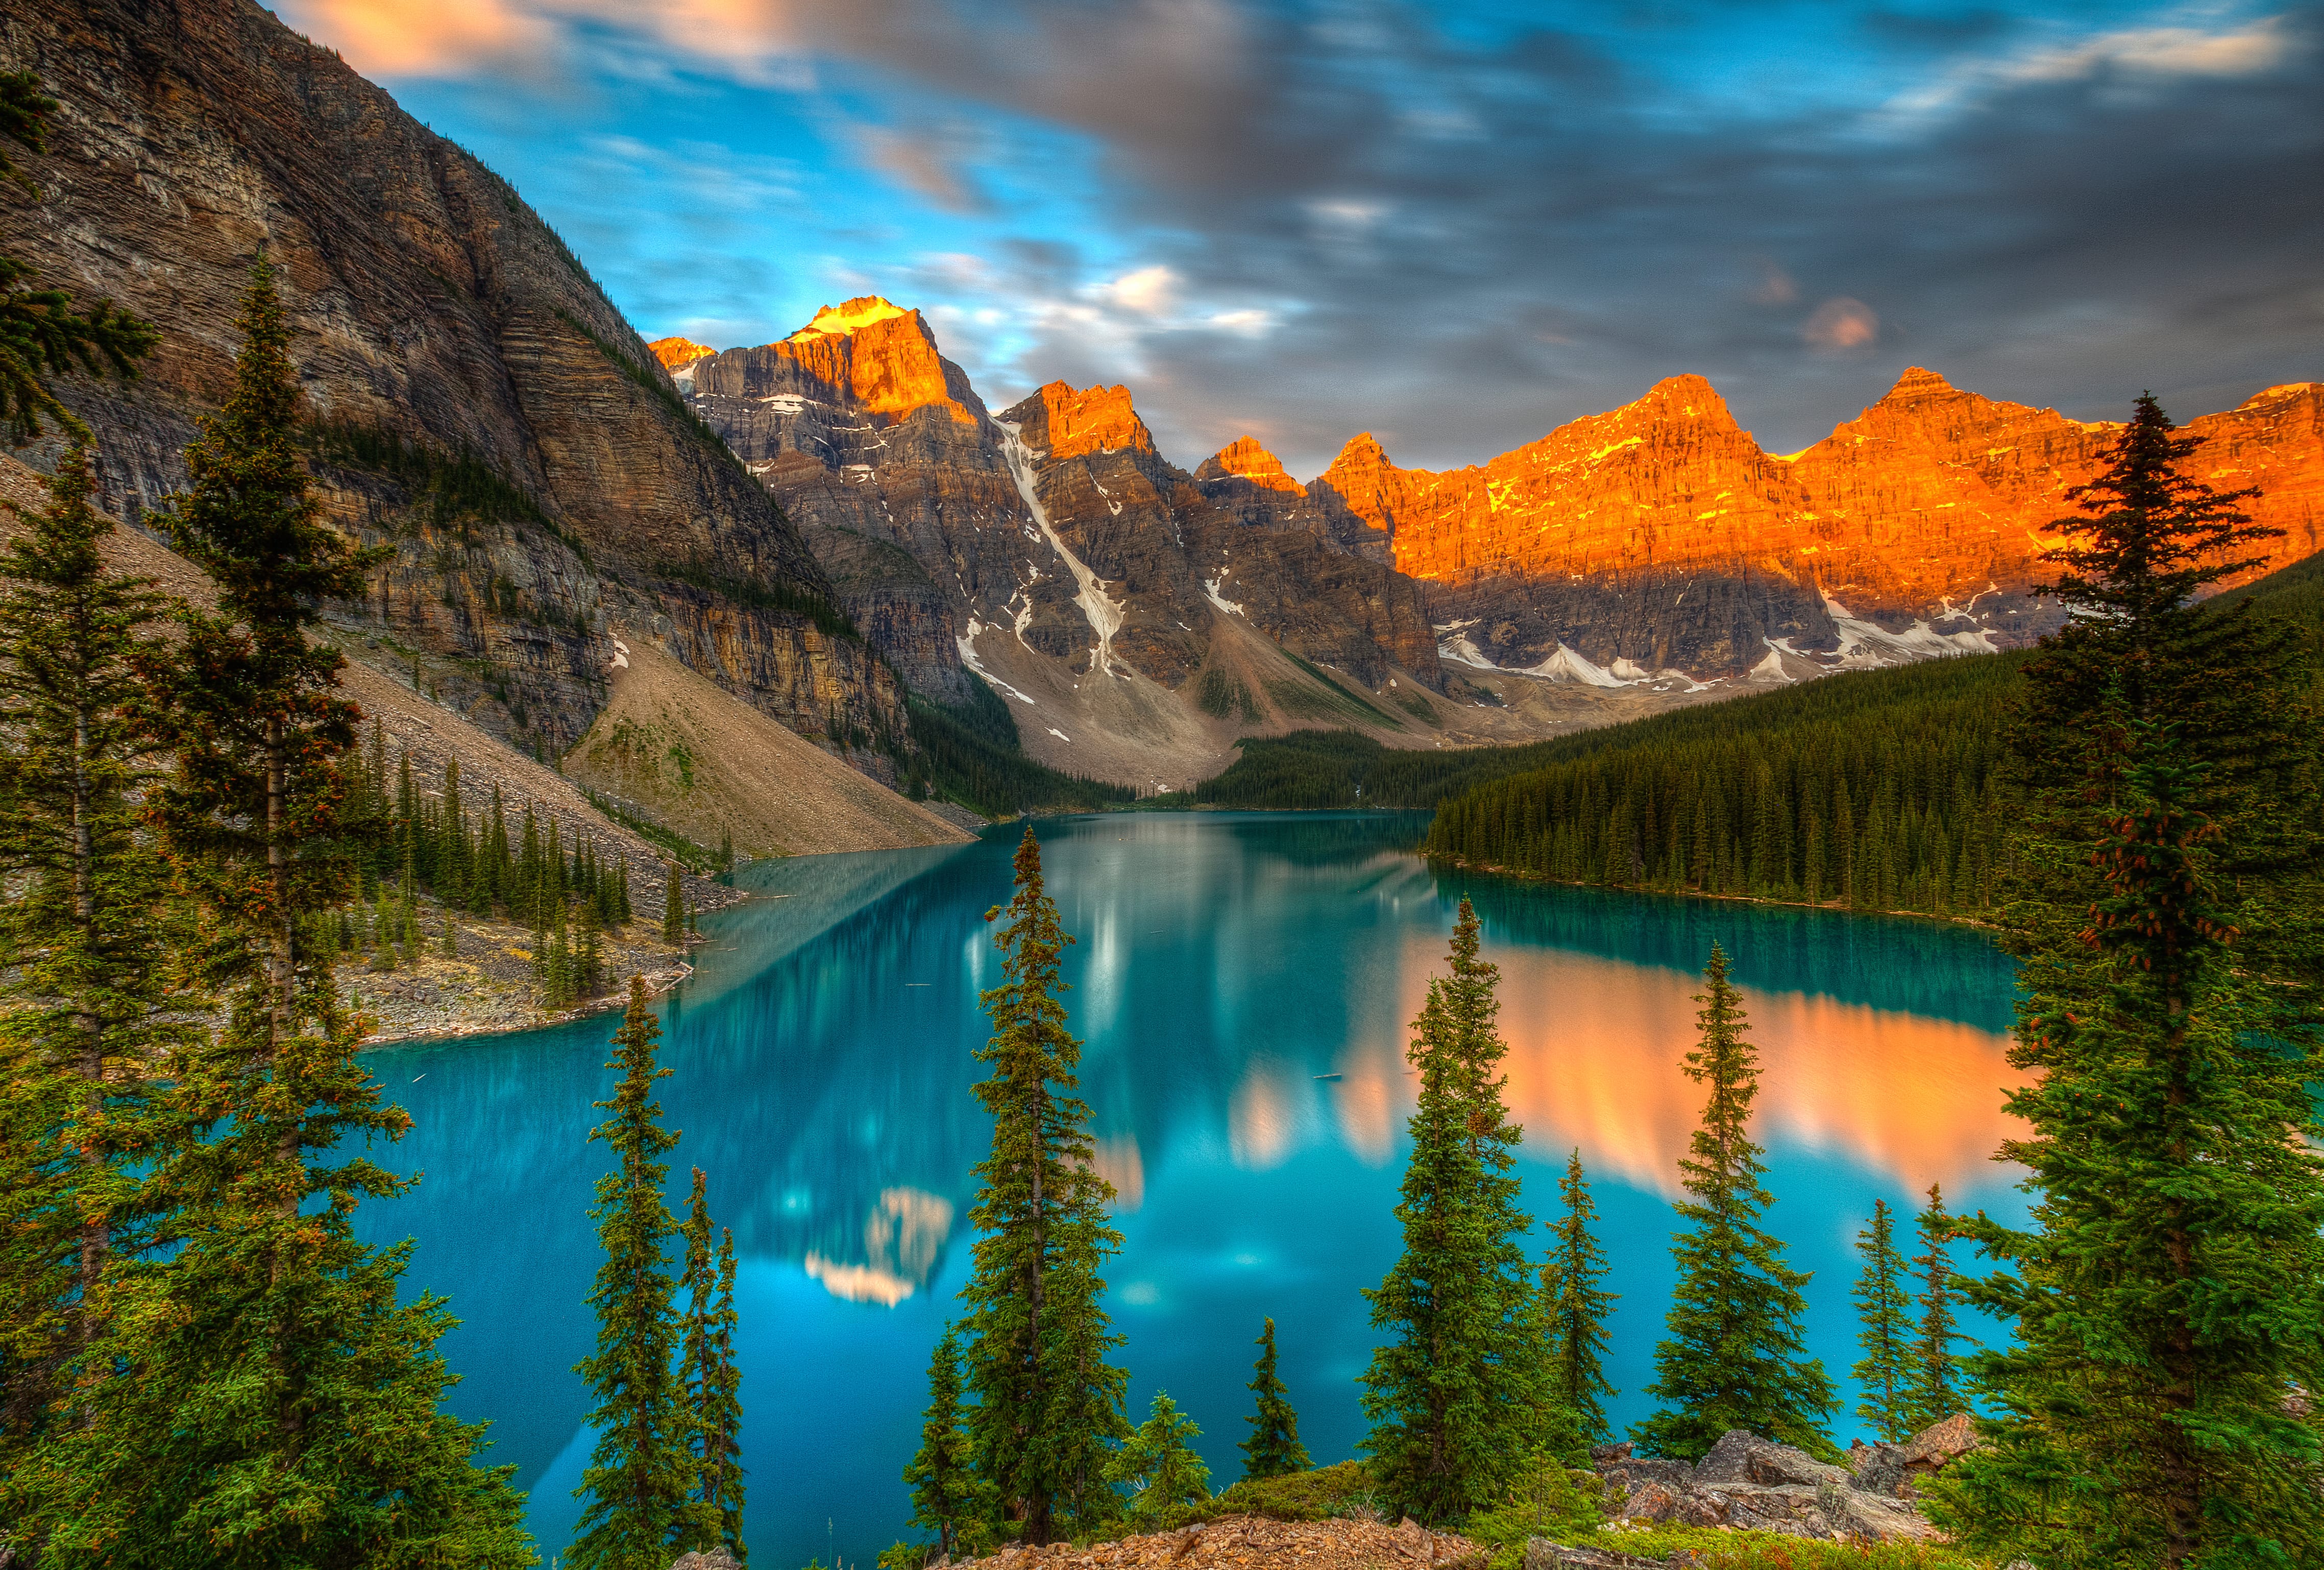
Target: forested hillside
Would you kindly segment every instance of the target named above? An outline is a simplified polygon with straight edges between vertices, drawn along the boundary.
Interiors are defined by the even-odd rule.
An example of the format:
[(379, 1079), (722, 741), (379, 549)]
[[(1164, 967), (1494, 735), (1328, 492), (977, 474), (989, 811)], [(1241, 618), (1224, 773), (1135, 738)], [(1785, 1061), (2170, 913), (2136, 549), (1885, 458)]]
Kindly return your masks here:
[[(1778, 693), (1679, 713), (1524, 751), (1531, 766), (1479, 780), (1440, 807), (1427, 843), (1430, 853), (1481, 865), (1605, 886), (1741, 894), (1944, 915), (1988, 910), (2012, 803), (1994, 770), (2025, 652), (1834, 677)], [(2310, 559), (2218, 598), (2215, 614), (2244, 605), (2302, 627), (2317, 681), (2324, 684), (2324, 559)], [(1502, 757), (1477, 756), (1470, 769), (1489, 775)]]

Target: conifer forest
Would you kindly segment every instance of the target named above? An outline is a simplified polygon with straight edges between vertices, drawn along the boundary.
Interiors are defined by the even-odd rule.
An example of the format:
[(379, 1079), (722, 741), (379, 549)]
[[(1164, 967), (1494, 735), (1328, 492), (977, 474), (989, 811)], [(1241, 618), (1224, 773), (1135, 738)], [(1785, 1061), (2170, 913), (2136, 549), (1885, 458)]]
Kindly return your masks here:
[[(0, 255), (0, 1570), (744, 1570), (1293, 1566), (1484, 1570), (2296, 1570), (2324, 1554), (2324, 568), (2297, 418), (2298, 383), (2181, 426), (2150, 392), (2102, 423), (1975, 398), (2062, 476), (2000, 528), (2025, 581), (1857, 615), (1844, 604), (1942, 555), (1810, 568), (1879, 487), (1817, 478), (1929, 402), (1970, 398), (1917, 366), (1845, 445), (1770, 457), (1696, 376), (1487, 466), (1399, 469), (1367, 434), (1306, 485), (1248, 435), (1188, 473), (1119, 386), (1050, 384), (990, 410), (936, 337), (990, 326), (865, 293), (761, 346), (642, 340), (508, 182), (418, 129), (507, 246), (483, 272), (554, 278), (461, 349), (465, 392), (419, 394), (314, 324), (348, 307), (308, 229), (256, 224), (234, 254), (232, 315), (122, 305), (59, 254)], [(1721, 486), (1794, 487), (1822, 544), (1723, 566), (1544, 568), (1601, 515), (1555, 489), (1712, 447)], [(61, 150), (128, 117), (17, 60), (0, 31), (0, 201), (82, 200)], [(1185, 333), (1273, 333), (1267, 311), (1194, 315), (1193, 263), (1079, 290), (1071, 312), (1142, 311)], [(242, 6), (197, 53), (203, 71), (281, 59), (392, 110), (336, 52)], [(901, 130), (862, 125), (860, 154), (965, 222), (1001, 203)], [(409, 363), (455, 318), (453, 242), (413, 221)], [(1831, 357), (1880, 341), (1871, 306), (1835, 298), (1802, 340)], [(407, 438), (364, 409), (459, 403), (476, 440)], [(1390, 228), (1392, 204), (1312, 211), (1354, 257)], [(215, 381), (176, 425), (152, 411), (213, 349)], [(515, 7), (512, 37), (565, 26), (574, 7)]]

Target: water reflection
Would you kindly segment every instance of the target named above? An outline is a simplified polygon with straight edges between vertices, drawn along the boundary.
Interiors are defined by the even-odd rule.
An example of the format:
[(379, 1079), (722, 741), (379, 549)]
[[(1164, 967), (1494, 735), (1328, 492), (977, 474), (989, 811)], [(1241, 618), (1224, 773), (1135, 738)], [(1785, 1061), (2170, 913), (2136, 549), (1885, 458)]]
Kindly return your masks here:
[[(1812, 1270), (1811, 1344), (1838, 1368), (1849, 1362), (1846, 1238), (1876, 1196), (1905, 1202), (1933, 1178), (1964, 1203), (2012, 1201), (1986, 1157), (2006, 1131), (1998, 1109), (2009, 970), (1974, 934), (1933, 926), (1531, 887), (1437, 873), (1406, 854), (1418, 821), (1343, 816), (1091, 818), (1042, 826), (1050, 888), (1077, 943), (1065, 962), (1100, 1170), (1114, 1187), (1126, 1249), (1109, 1275), (1137, 1402), (1163, 1383), (1204, 1423), (1212, 1466), (1231, 1472), (1257, 1319), (1272, 1313), (1285, 1329), (1285, 1368), (1316, 1454), (1345, 1455), (1361, 1431), (1351, 1381), (1371, 1344), (1357, 1287), (1376, 1282), (1394, 1251), (1392, 1205), (1413, 1083), (1402, 1060), (1406, 1028), (1443, 953), (1458, 894), (1474, 894), (1502, 982), (1510, 1088), (1536, 1211), (1554, 1201), (1548, 1164), (1578, 1145), (1597, 1178), (1618, 1279), (1617, 1381), (1636, 1392), (1667, 1289), (1667, 1196), (1701, 1095), (1675, 1067), (1692, 1034), (1694, 976), (1713, 937), (1734, 954), (1766, 1070), (1759, 1121), (1795, 1262)], [(912, 1448), (927, 1355), (965, 1273), (970, 1171), (987, 1144), (972, 1052), (987, 1033), (975, 994), (999, 978), (983, 910), (1007, 895), (1011, 835), (962, 848), (753, 864), (742, 874), (762, 898), (716, 919), (696, 979), (665, 1005), (666, 1121), (682, 1130), (672, 1199), (696, 1164), (741, 1249), (754, 1547), (792, 1564), (822, 1550), (824, 1518), (839, 1519), (846, 1556), (867, 1563), (909, 1514), (897, 1474)], [(494, 1418), (499, 1459), (519, 1462), (546, 1549), (562, 1548), (585, 1436), (576, 1362), (595, 1334), (583, 1304), (597, 1256), (586, 1211), (604, 1153), (588, 1143), (610, 1020), (525, 1035), (383, 1053), (372, 1061), (418, 1122), (395, 1159), (429, 1175), (411, 1199), (362, 1213), (374, 1236), (419, 1236), (412, 1283), (447, 1292), (466, 1323), (447, 1342), (463, 1416)]]

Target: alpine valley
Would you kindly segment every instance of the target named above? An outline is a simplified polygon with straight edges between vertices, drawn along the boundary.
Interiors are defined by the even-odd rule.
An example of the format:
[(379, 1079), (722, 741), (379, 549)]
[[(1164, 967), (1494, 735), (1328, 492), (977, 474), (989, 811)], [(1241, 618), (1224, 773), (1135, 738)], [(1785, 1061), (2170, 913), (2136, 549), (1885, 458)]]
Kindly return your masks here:
[[(1366, 433), (1305, 485), (1250, 437), (1184, 469), (1160, 453), (1128, 388), (1048, 383), (995, 414), (918, 312), (874, 295), (835, 304), (781, 342), (737, 348), (639, 337), (568, 249), (507, 183), (249, 0), (72, 0), (10, 12), (0, 29), (5, 64), (36, 72), (63, 105), (38, 194), (0, 201), (0, 244), (163, 326), (162, 349), (136, 383), (65, 377), (59, 392), (97, 431), (107, 503), (134, 522), (186, 480), (179, 454), (226, 383), (235, 300), (262, 250), (279, 264), (313, 423), (310, 466), (334, 519), (383, 555), (364, 599), (330, 609), (341, 646), (525, 760), (542, 759), (666, 826), (764, 850), (824, 848), (816, 793), (770, 817), (718, 750), (696, 745), (740, 706), (887, 786), (927, 782), (912, 705), (950, 715), (1060, 771), (1142, 790), (1182, 790), (1230, 762), (1239, 737), (1328, 726), (1414, 748), (1525, 740), (1840, 670), (2024, 645), (2058, 619), (2040, 597), (2041, 554), (2116, 429), (1965, 392), (1915, 368), (1876, 405), (1800, 454), (1765, 453), (1700, 375), (1673, 375), (1623, 409), (1579, 420), (1476, 467), (1406, 470)], [(2193, 423), (2213, 483), (2261, 485), (2281, 564), (2324, 546), (2324, 385), (2280, 385)], [(913, 843), (957, 832), (917, 808), (845, 843)]]

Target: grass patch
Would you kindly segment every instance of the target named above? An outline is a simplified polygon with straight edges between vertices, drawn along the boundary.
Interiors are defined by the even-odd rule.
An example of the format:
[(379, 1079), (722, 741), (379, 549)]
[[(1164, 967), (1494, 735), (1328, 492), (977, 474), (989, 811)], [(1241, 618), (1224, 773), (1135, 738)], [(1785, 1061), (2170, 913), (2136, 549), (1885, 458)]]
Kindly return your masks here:
[(585, 789), (584, 793), (592, 805), (606, 817), (669, 854), (686, 871), (709, 877), (723, 870), (719, 854), (661, 825), (628, 809), (595, 790)]
[(1303, 670), (1337, 694), (1361, 713), (1370, 716), (1392, 727), (1402, 728), (1402, 722), (1372, 703), (1361, 693), (1349, 687), (1323, 668), (1286, 649), (1284, 652)]
[(1204, 671), (1197, 691), (1198, 706), (1214, 718), (1226, 719), (1239, 716), (1246, 723), (1258, 723), (1262, 717), (1252, 694), (1244, 683), (1215, 669)]

